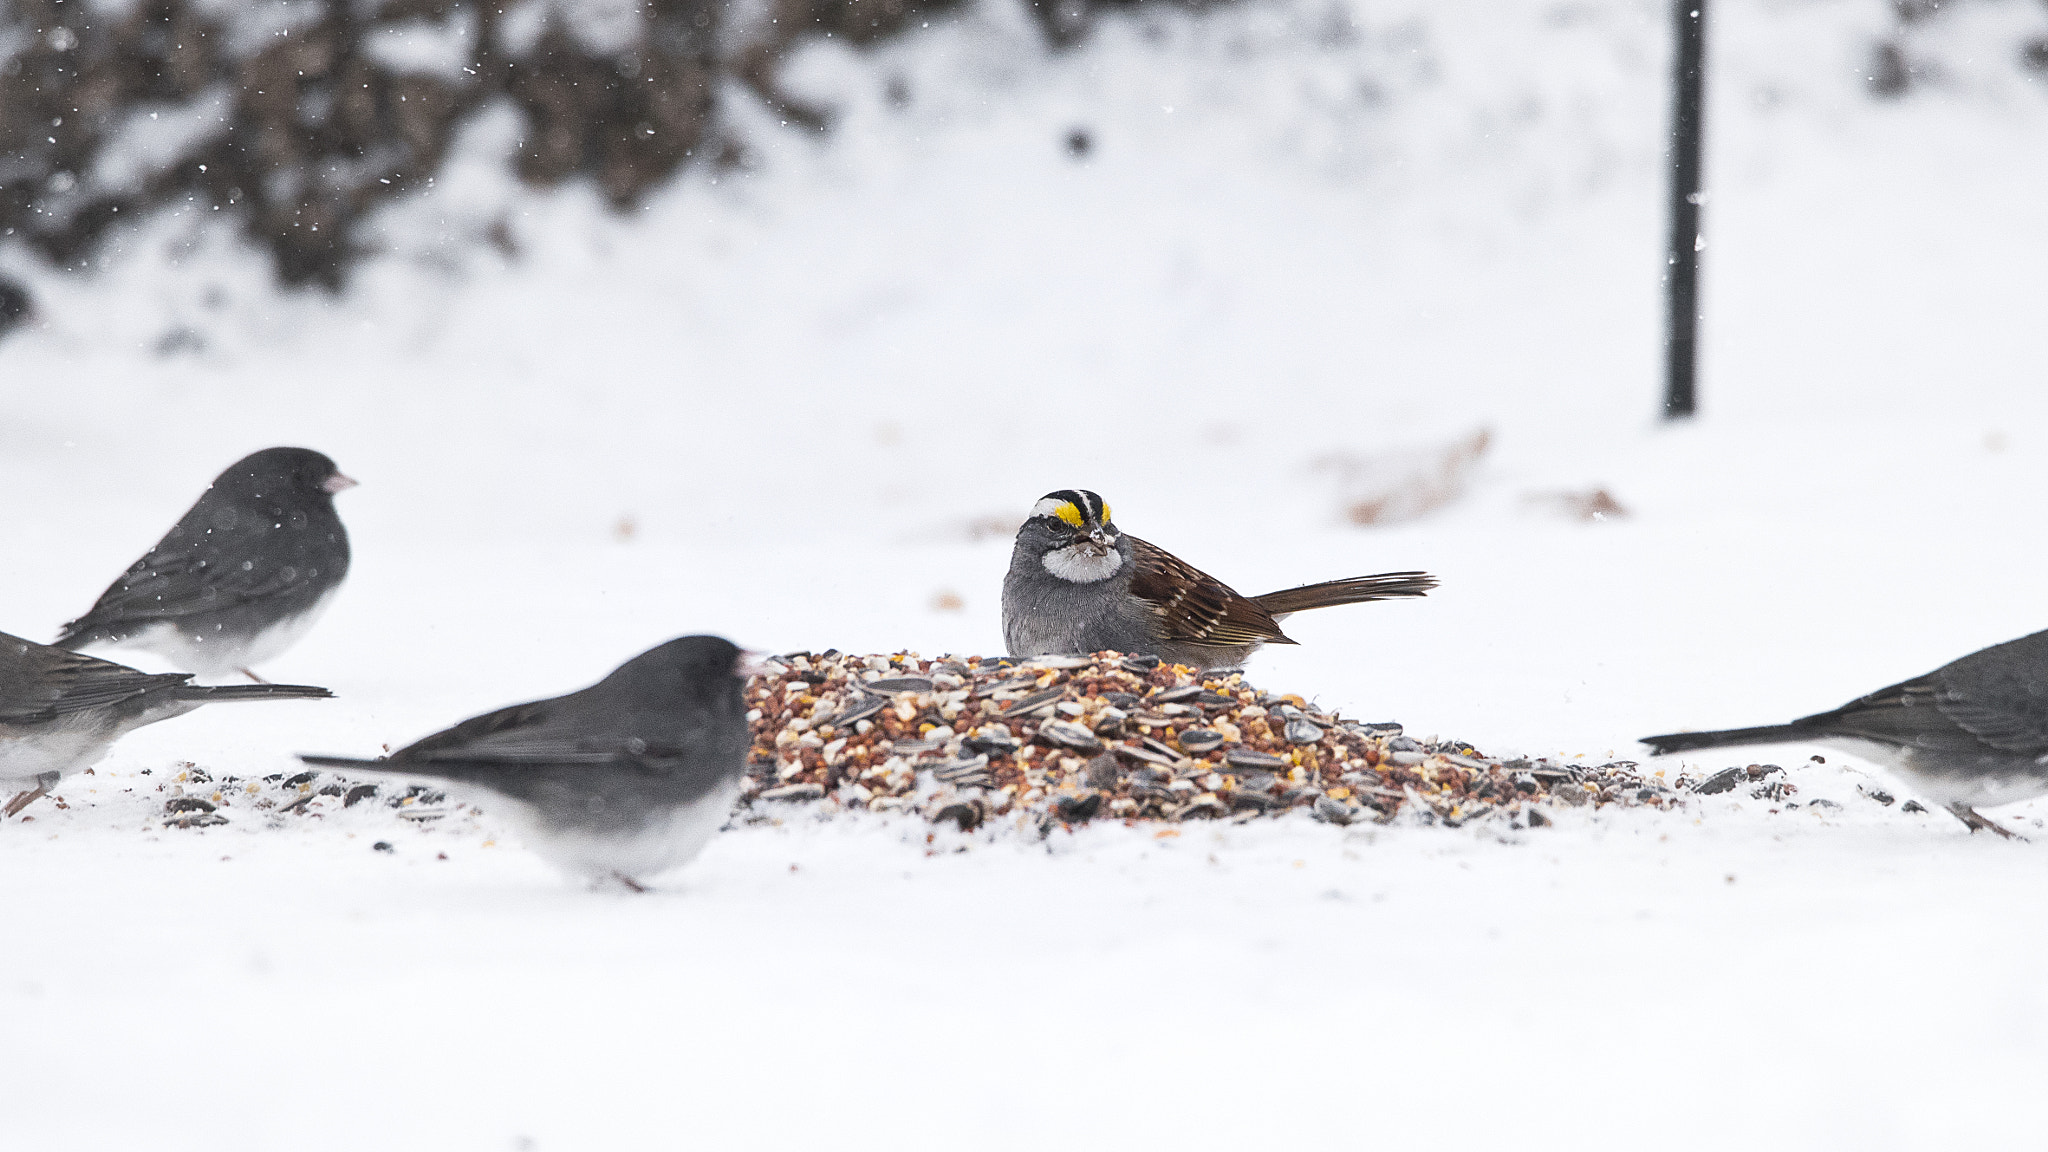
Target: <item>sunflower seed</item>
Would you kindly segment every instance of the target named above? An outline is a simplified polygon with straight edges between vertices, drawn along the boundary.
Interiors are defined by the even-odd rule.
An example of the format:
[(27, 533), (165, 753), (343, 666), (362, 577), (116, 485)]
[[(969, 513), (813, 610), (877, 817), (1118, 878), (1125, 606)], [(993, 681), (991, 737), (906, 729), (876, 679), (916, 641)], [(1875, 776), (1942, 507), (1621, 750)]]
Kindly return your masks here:
[[(1729, 767), (1721, 770), (1709, 776), (1693, 786), (1692, 791), (1698, 794), (1715, 794), (1730, 791), (1746, 779), (1745, 769), (1738, 767)], [(1890, 803), (1888, 796), (1885, 803)]]
[(1152, 705), (1164, 705), (1192, 699), (1202, 694), (1205, 690), (1198, 684), (1161, 690), (1155, 693), (1148, 699)]
[(1180, 733), (1177, 740), (1180, 750), (1191, 755), (1199, 755), (1221, 746), (1225, 740), (1222, 734), (1213, 730), (1198, 728), (1188, 728)]
[(1176, 749), (1149, 735), (1141, 739), (1140, 743), (1145, 747), (1161, 755), (1168, 757), (1175, 763), (1179, 763), (1183, 758)]
[(1066, 695), (1067, 689), (1056, 686), (1020, 699), (998, 714), (998, 719), (1007, 719), (1025, 715), (1051, 707)]
[(1005, 756), (1013, 754), (1020, 746), (1007, 730), (995, 725), (988, 725), (963, 740), (963, 747), (990, 756)]
[(893, 694), (930, 692), (934, 686), (933, 681), (924, 677), (887, 677), (867, 681), (860, 686), (871, 692)]
[(985, 754), (968, 759), (945, 762), (929, 766), (935, 779), (958, 786), (985, 786), (993, 781), (993, 776), (987, 770), (988, 758)]
[(779, 801), (803, 801), (819, 799), (825, 794), (824, 785), (817, 783), (799, 783), (766, 790), (759, 794), (759, 799)]
[(1315, 800), (1313, 807), (1314, 814), (1317, 819), (1333, 824), (1344, 825), (1351, 823), (1354, 816), (1353, 810), (1341, 802), (1325, 796)]
[[(1111, 751), (1141, 763), (1167, 768), (1171, 768), (1181, 763), (1183, 758), (1177, 755), (1159, 752), (1150, 747), (1119, 744), (1111, 746)], [(1156, 743), (1147, 740), (1147, 744)]]
[(1048, 743), (1078, 751), (1093, 753), (1103, 750), (1104, 744), (1084, 727), (1067, 721), (1047, 721), (1039, 728), (1038, 737)]
[(1069, 823), (1077, 823), (1086, 821), (1094, 817), (1102, 808), (1104, 801), (1103, 793), (1092, 791), (1083, 795), (1075, 796), (1060, 796), (1054, 803), (1054, 808), (1060, 819)]
[(1226, 751), (1226, 763), (1235, 769), (1248, 770), (1279, 771), (1290, 767), (1289, 762), (1280, 757), (1246, 748), (1234, 747)]
[(1284, 730), (1285, 737), (1289, 743), (1301, 745), (1315, 744), (1322, 739), (1322, 729), (1306, 719), (1297, 718), (1288, 721)]
[(954, 822), (962, 832), (972, 831), (982, 823), (987, 814), (987, 804), (977, 796), (956, 801), (939, 808), (932, 816), (932, 823)]
[(1122, 669), (1132, 673), (1142, 675), (1159, 667), (1162, 661), (1158, 656), (1144, 655), (1127, 655), (1119, 662)]
[(848, 727), (860, 720), (870, 717), (881, 711), (889, 703), (885, 696), (878, 695), (861, 695), (826, 722), (835, 729)]

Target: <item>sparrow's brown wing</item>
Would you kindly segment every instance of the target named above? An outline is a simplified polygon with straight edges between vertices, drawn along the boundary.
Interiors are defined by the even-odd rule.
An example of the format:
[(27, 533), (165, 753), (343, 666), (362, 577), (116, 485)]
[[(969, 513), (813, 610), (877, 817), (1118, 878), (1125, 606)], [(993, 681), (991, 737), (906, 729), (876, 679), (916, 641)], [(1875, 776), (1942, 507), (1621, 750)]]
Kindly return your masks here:
[(1146, 602), (1158, 616), (1162, 640), (1228, 648), (1260, 643), (1292, 644), (1269, 611), (1209, 575), (1144, 540), (1128, 535), (1136, 565), (1129, 587), (1133, 595)]

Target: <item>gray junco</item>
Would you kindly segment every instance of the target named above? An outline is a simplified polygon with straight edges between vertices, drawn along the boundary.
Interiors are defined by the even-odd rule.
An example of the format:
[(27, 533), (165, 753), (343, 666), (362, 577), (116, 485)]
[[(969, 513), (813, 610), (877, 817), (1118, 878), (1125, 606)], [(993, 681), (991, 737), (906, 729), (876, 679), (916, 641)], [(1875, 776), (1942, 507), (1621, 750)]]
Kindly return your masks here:
[(260, 700), (326, 698), (332, 695), (325, 687), (273, 684), (209, 686), (190, 684), (190, 673), (147, 674), (129, 667), (0, 633), (0, 787), (20, 789), (0, 814), (11, 817), (54, 786), (65, 774), (94, 765), (118, 739), (133, 729), (184, 714), (206, 703)]
[(537, 850), (565, 871), (598, 884), (616, 882), (643, 892), (641, 880), (691, 861), (723, 824), (740, 790), (751, 739), (745, 711), (743, 652), (722, 638), (701, 635), (674, 639), (634, 658), (588, 689), (480, 715), (374, 761), (306, 754), (308, 764), (351, 771), (369, 770), (436, 779), (486, 790), (508, 803), (501, 808), (525, 825)]
[(1042, 497), (1018, 533), (1003, 588), (1003, 629), (1009, 653), (1016, 657), (1108, 651), (1150, 655), (1201, 669), (1238, 666), (1264, 643), (1294, 644), (1278, 626), (1289, 614), (1316, 608), (1396, 598), (1421, 597), (1438, 584), (1434, 577), (1415, 571), (1358, 576), (1248, 598), (1156, 546), (1118, 531), (1103, 498), (1086, 490), (1060, 490)]
[(129, 644), (159, 653), (180, 668), (209, 677), (239, 671), (260, 682), (252, 667), (282, 653), (299, 639), (324, 609), (348, 572), (349, 540), (333, 506), (333, 495), (355, 485), (326, 455), (302, 448), (271, 448), (252, 454), (225, 470), (164, 538), (105, 590), (89, 612), (64, 626), (55, 644), (71, 650), (97, 644)]
[(1778, 725), (1716, 731), (1673, 733), (1642, 738), (1657, 754), (1756, 744), (1810, 743), (1833, 747), (1887, 767), (1929, 800), (1944, 806), (1971, 829), (2012, 834), (1975, 811), (2048, 794), (2048, 630), (1972, 653), (1925, 675), (1880, 690), (1837, 708)]

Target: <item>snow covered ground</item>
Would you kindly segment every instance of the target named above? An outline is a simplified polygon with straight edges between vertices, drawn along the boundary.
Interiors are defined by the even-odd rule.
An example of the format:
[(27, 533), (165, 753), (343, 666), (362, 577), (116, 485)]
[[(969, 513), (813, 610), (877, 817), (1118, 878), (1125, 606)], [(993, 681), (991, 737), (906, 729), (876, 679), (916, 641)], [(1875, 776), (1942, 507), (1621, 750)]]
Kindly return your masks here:
[[(577, 687), (660, 638), (706, 630), (769, 649), (994, 653), (1005, 522), (1056, 486), (1103, 491), (1123, 525), (1250, 592), (1349, 573), (1420, 566), (1444, 578), (1430, 599), (1302, 616), (1252, 667), (1258, 684), (1503, 752), (1632, 759), (1644, 732), (1789, 719), (2042, 626), (2036, 510), (2048, 485), (2048, 215), (2048, 89), (2003, 60), (2039, 8), (2006, 1), (1943, 14), (1950, 73), (1903, 103), (1866, 98), (1855, 71), (1889, 16), (1878, 3), (1731, 3), (1715, 10), (1703, 418), (1678, 430), (1656, 425), (1662, 6), (1298, 1), (1200, 17), (1132, 17), (1065, 57), (1037, 53), (1020, 15), (997, 5), (864, 55), (820, 47), (795, 63), (791, 86), (847, 110), (826, 142), (784, 135), (733, 95), (758, 151), (748, 170), (693, 176), (623, 223), (582, 192), (524, 194), (492, 173), (517, 124), (498, 117), (472, 134), (469, 163), (386, 220), (387, 250), (345, 300), (275, 296), (204, 210), (139, 226), (91, 279), (37, 275), (43, 327), (0, 344), (0, 629), (45, 639), (151, 542), (227, 461), (271, 442), (318, 446), (364, 483), (341, 497), (357, 567), (320, 630), (265, 672), (334, 688), (337, 701), (210, 709), (138, 733), (28, 822), (1, 826), (0, 1093), (20, 1147), (180, 1149), (992, 1146), (1920, 1147), (2031, 1144), (2031, 1088), (2048, 1069), (2041, 852), (1863, 798), (1864, 766), (1783, 748), (1800, 808), (1724, 794), (1675, 813), (1568, 814), (1548, 830), (1341, 829), (1293, 820), (924, 844), (924, 828), (867, 818), (736, 829), (645, 899), (575, 891), (481, 816), (416, 827), (366, 807), (276, 829), (250, 811), (209, 831), (161, 830), (154, 784), (180, 760), (247, 777), (288, 770), (292, 751), (372, 752), (491, 706)], [(1493, 440), (1463, 499), (1422, 520), (1363, 530), (1345, 522), (1345, 470), (1484, 428)], [(1628, 513), (1594, 524), (1559, 514), (1549, 496), (1603, 487)], [(2039, 802), (1993, 813), (2023, 831), (2045, 827)], [(479, 241), (501, 219), (517, 255)]]

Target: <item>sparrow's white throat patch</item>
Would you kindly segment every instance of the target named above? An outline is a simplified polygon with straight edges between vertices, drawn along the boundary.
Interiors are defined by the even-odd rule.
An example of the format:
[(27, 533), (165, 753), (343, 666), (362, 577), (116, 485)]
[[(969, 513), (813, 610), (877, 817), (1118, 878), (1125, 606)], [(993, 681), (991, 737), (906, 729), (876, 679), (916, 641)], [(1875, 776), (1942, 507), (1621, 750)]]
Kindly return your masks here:
[(1118, 571), (1122, 563), (1122, 556), (1114, 548), (1097, 555), (1077, 544), (1048, 551), (1043, 558), (1044, 567), (1054, 575), (1071, 582), (1092, 583), (1108, 579)]

